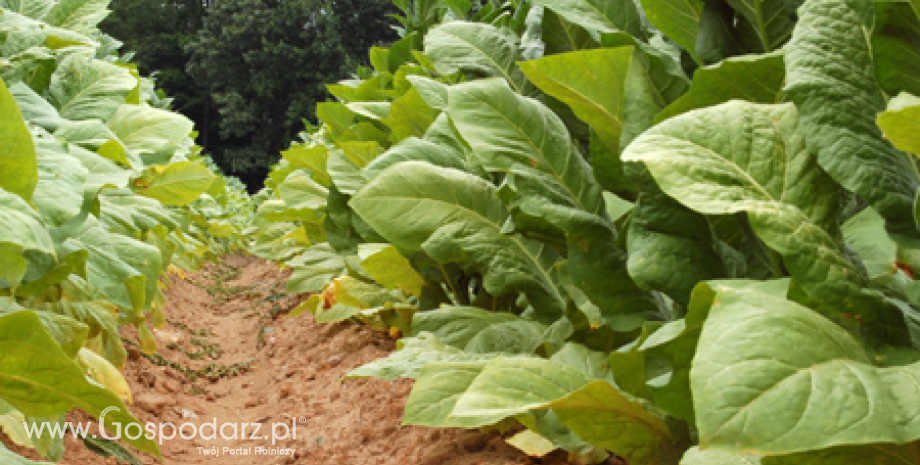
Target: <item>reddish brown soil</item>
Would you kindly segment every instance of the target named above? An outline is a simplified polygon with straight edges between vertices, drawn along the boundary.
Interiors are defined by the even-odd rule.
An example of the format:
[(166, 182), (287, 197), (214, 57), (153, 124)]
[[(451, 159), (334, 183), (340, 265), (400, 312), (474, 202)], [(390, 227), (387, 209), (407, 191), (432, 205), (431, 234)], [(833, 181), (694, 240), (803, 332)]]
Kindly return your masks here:
[[(317, 325), (309, 313), (296, 317), (285, 316), (303, 298), (283, 293), (286, 276), (273, 265), (250, 256), (233, 255), (183, 278), (172, 275), (165, 312), (170, 323), (156, 335), (161, 342), (157, 354), (194, 370), (212, 363), (230, 365), (253, 360), (249, 370), (236, 376), (192, 381), (180, 371), (154, 363), (134, 349), (124, 371), (135, 397), (129, 410), (143, 422), (203, 423), (250, 422), (263, 424), (261, 434), (270, 434), (273, 422), (296, 423), (296, 439), (285, 439), (272, 446), (271, 440), (175, 439), (164, 442), (161, 448), (167, 464), (186, 465), (198, 464), (405, 465), (499, 465), (566, 463), (559, 452), (545, 459), (531, 459), (505, 443), (499, 435), (463, 430), (445, 430), (401, 426), (402, 411), (412, 383), (410, 379), (393, 382), (378, 379), (342, 380), (343, 376), (354, 367), (384, 356), (394, 349), (394, 341), (384, 334), (354, 323)], [(254, 454), (256, 446), (297, 449), (293, 457), (265, 456), (203, 455), (198, 448), (245, 448)], [(96, 456), (70, 437), (62, 464), (79, 465), (116, 462)], [(215, 343), (223, 352), (215, 359), (192, 360), (183, 352), (166, 347), (175, 340), (184, 351), (197, 352), (202, 346), (190, 343), (193, 338)], [(193, 335), (174, 322), (195, 330), (208, 329), (208, 336)], [(141, 455), (144, 465), (158, 463), (154, 457)], [(83, 418), (79, 413), (70, 415), (72, 422)], [(126, 337), (135, 338), (135, 332), (125, 331)]]

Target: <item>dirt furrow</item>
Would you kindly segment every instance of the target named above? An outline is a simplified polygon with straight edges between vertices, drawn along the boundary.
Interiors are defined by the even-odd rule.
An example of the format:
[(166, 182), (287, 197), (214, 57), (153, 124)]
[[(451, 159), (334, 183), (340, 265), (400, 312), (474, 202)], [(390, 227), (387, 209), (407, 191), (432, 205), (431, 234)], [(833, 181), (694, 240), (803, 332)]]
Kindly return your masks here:
[[(233, 255), (184, 277), (171, 275), (165, 309), (167, 324), (156, 335), (160, 345), (156, 354), (148, 357), (133, 347), (124, 372), (135, 396), (130, 411), (143, 422), (152, 422), (168, 436), (172, 432), (168, 422), (183, 428), (179, 431), (191, 437), (193, 424), (198, 433), (193, 439), (164, 439), (161, 448), (167, 464), (252, 464), (499, 465), (531, 463), (563, 463), (558, 457), (535, 462), (505, 443), (497, 434), (401, 426), (402, 411), (411, 386), (411, 380), (389, 381), (374, 379), (342, 380), (343, 376), (353, 368), (392, 352), (395, 342), (386, 335), (354, 323), (323, 325), (314, 323), (310, 314), (290, 318), (286, 315), (303, 298), (283, 292), (286, 275), (272, 264), (250, 256)], [(62, 464), (116, 463), (111, 459), (101, 459), (70, 437)], [(153, 456), (140, 456), (144, 464), (159, 463)], [(135, 332), (125, 330), (127, 341), (137, 341)], [(91, 419), (70, 414), (71, 421)]]

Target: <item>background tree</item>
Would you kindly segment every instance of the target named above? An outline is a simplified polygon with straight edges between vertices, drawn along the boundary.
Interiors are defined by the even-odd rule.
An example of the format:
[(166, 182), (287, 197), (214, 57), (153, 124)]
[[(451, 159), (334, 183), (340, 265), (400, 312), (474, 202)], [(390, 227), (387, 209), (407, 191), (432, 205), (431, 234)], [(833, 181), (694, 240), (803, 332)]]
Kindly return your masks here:
[(315, 105), (329, 97), (324, 84), (347, 77), (357, 64), (367, 61), (367, 49), (374, 45), (388, 43), (398, 38), (388, 14), (399, 12), (388, 0), (152, 0), (112, 0), (112, 14), (100, 25), (103, 31), (126, 42), (122, 50), (136, 52), (134, 60), (144, 74), (155, 72), (158, 85), (174, 98), (173, 108), (193, 119), (200, 134), (198, 141), (227, 174), (238, 176), (253, 190), (259, 189), (270, 165), (303, 127), (303, 119), (314, 120)]
[(191, 54), (185, 50), (186, 45), (195, 39), (204, 22), (204, 17), (208, 10), (209, 0), (174, 0), (165, 2), (153, 0), (113, 0), (110, 6), (112, 13), (99, 25), (102, 30), (124, 42), (123, 51), (135, 53), (134, 61), (143, 75), (153, 74), (159, 86), (170, 96), (174, 98), (173, 108), (194, 120), (200, 135), (197, 143), (207, 146), (217, 135), (217, 127), (214, 121), (217, 113), (207, 89), (191, 77), (185, 69)]
[(386, 14), (393, 12), (392, 4), (385, 0), (221, 0), (210, 6), (196, 38), (186, 46), (190, 59), (187, 68), (197, 83), (204, 87), (218, 110), (219, 141), (212, 141), (208, 148), (225, 171), (240, 177), (252, 187), (258, 187), (279, 154), (303, 127), (303, 119), (313, 120), (315, 104), (328, 98), (324, 83), (345, 78), (358, 62), (367, 60), (367, 49), (373, 45), (397, 39)]

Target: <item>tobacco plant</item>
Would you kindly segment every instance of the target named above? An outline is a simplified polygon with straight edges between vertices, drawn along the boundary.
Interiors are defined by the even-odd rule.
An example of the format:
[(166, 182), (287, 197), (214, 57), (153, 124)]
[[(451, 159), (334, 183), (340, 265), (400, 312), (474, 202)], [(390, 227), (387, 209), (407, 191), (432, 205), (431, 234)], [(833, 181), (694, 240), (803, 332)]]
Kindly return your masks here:
[(404, 39), (369, 53), (373, 69), (358, 69), (354, 79), (327, 86), (335, 101), (318, 104), (319, 126), (309, 127), (270, 174), (253, 226), (253, 252), (293, 268), (290, 291), (315, 293), (300, 309), (314, 312), (318, 321), (361, 320), (403, 333), (398, 352), (352, 371), (350, 377), (415, 378), (404, 423), (437, 427), (492, 428), (527, 427), (507, 441), (537, 457), (559, 448), (592, 463), (616, 453), (634, 464), (920, 464), (920, 333), (917, 210), (920, 96), (920, 6), (915, 2), (830, 1), (523, 0), (482, 4), (446, 1), (397, 2), (407, 13)]

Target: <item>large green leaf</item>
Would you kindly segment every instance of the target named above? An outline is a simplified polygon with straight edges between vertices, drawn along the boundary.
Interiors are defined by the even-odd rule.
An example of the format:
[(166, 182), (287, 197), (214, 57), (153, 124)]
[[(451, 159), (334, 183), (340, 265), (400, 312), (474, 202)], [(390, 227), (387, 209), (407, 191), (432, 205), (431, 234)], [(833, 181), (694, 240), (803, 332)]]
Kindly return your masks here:
[(663, 458), (675, 453), (674, 441), (664, 420), (646, 409), (641, 403), (623, 394), (608, 382), (601, 380), (589, 384), (561, 399), (549, 403), (545, 406), (551, 408), (561, 422), (588, 443), (613, 451), (635, 464), (654, 463), (669, 463)]
[(24, 250), (36, 251), (50, 255), (54, 255), (54, 244), (39, 214), (20, 197), (0, 188), (0, 242), (15, 244), (19, 246)]
[[(627, 244), (630, 252), (627, 265), (630, 277), (642, 288), (660, 290), (681, 303), (687, 303), (692, 287), (699, 281), (724, 276), (723, 266), (712, 245), (712, 234), (706, 219), (669, 198), (660, 191), (649, 174), (643, 169), (622, 170), (618, 151), (607, 150), (607, 154), (594, 154), (592, 161), (596, 176), (605, 187), (612, 190), (623, 189), (623, 184), (612, 174), (623, 170), (638, 189), (639, 196), (629, 220)], [(631, 45), (636, 48), (637, 56), (627, 74), (623, 98), (623, 129), (620, 141), (621, 148), (653, 125), (655, 115), (663, 108), (684, 93), (687, 87), (687, 80), (676, 61), (666, 53), (643, 44), (624, 33), (604, 35), (604, 45), (613, 46)]]
[(716, 292), (695, 356), (691, 376), (701, 446), (742, 453), (785, 454), (826, 448), (839, 445), (873, 444), (882, 442), (903, 444), (920, 438), (920, 416), (917, 385), (920, 380), (920, 363), (888, 368), (875, 366), (859, 341), (838, 326), (810, 309), (754, 287), (716, 285)]
[(509, 31), (497, 28), (488, 24), (455, 21), (442, 24), (432, 29), (425, 37), (425, 54), (431, 59), (440, 74), (449, 75), (459, 72), (469, 73), (473, 77), (494, 76), (503, 78), (518, 92), (525, 91), (526, 80), (516, 65), (521, 58), (518, 49), (518, 38)]
[(425, 284), (425, 280), (412, 266), (408, 259), (401, 254), (395, 247), (389, 244), (359, 244), (358, 255), (361, 260), (361, 267), (378, 283), (390, 289), (400, 289), (409, 294), (419, 297)]
[(525, 320), (513, 314), (502, 312), (494, 312), (472, 307), (448, 307), (416, 314), (412, 321), (412, 331), (414, 336), (422, 332), (430, 332), (443, 342), (468, 352), (479, 353), (501, 352), (526, 354), (533, 353), (544, 341), (545, 326), (537, 322)]
[(545, 318), (553, 320), (563, 313), (565, 301), (556, 284), (551, 270), (555, 259), (553, 253), (541, 243), (528, 239), (500, 233), (507, 213), (496, 197), (496, 188), (482, 179), (460, 171), (412, 161), (400, 163), (387, 168), (353, 197), (349, 204), (376, 231), (403, 251), (424, 251), (440, 263), (453, 263), (484, 274), (483, 286), (491, 295), (500, 296), (513, 291), (523, 292), (531, 303)]
[(544, 6), (552, 10), (560, 16), (571, 22), (587, 29), (602, 32), (610, 32), (623, 31), (639, 38), (646, 39), (647, 35), (641, 16), (635, 3), (631, 1), (627, 2), (612, 0), (533, 0), (535, 4)]
[(498, 357), (487, 363), (458, 400), (452, 412), (453, 417), (470, 417), (477, 420), (478, 425), (487, 425), (509, 417), (537, 409), (546, 409), (550, 403), (564, 398), (589, 384), (592, 380), (590, 376), (568, 365), (540, 358), (516, 358)]
[(389, 166), (406, 161), (422, 161), (443, 167), (461, 170), (470, 171), (470, 167), (463, 153), (447, 145), (413, 137), (409, 137), (395, 145), (363, 167), (363, 173), (369, 180)]
[(342, 257), (336, 253), (328, 243), (323, 243), (312, 246), (303, 253), (285, 264), (294, 270), (288, 282), (287, 289), (291, 292), (320, 292), (326, 284), (334, 278), (342, 274), (346, 269), (345, 263)]
[[(563, 18), (550, 9), (545, 9), (543, 15), (543, 21), (541, 25), (542, 31), (542, 37), (541, 38), (545, 45), (544, 54), (546, 56), (555, 54), (594, 48), (598, 46), (597, 42), (590, 31)], [(576, 16), (575, 18), (585, 18), (585, 16)]]
[(79, 213), (83, 207), (84, 201), (83, 188), (89, 174), (88, 169), (76, 158), (67, 153), (50, 150), (40, 150), (39, 155), (39, 181), (32, 200), (47, 224), (53, 227), (61, 226)]
[(400, 378), (418, 378), (424, 367), (430, 363), (443, 362), (484, 362), (492, 359), (500, 355), (499, 353), (470, 353), (443, 343), (430, 333), (422, 333), (415, 337), (401, 339), (398, 344), (399, 349), (388, 356), (358, 367), (348, 373), (347, 377), (361, 378), (366, 377), (376, 377), (393, 381)]
[(109, 13), (108, 6), (111, 0), (57, 0), (43, 19), (49, 25), (71, 30), (80, 33), (89, 35), (97, 31), (97, 26)]
[(770, 52), (780, 47), (789, 37), (793, 29), (793, 23), (789, 14), (786, 10), (788, 2), (781, 0), (726, 0), (739, 14), (745, 18), (759, 40), (760, 52)]
[(299, 216), (303, 216), (305, 221), (315, 220), (318, 216), (316, 212), (326, 206), (326, 199), (328, 195), (328, 190), (324, 187), (312, 179), (309, 175), (302, 171), (295, 171), (288, 176), (282, 183), (277, 186), (278, 193), (289, 209), (296, 211)]
[(387, 116), (381, 121), (391, 128), (390, 141), (398, 142), (409, 137), (422, 137), (437, 115), (437, 111), (428, 105), (414, 88), (413, 88), (392, 102)]
[(215, 175), (200, 163), (187, 161), (169, 164), (165, 167), (155, 167), (153, 177), (148, 186), (135, 190), (138, 194), (158, 200), (167, 205), (187, 205), (202, 195), (212, 183)]
[(880, 85), (890, 96), (902, 92), (909, 92), (920, 96), (920, 13), (915, 0), (910, 0), (914, 3), (901, 1), (875, 2), (876, 16), (872, 39), (872, 47), (877, 77)]
[(168, 162), (173, 154), (188, 137), (192, 130), (194, 125), (192, 121), (180, 114), (143, 105), (132, 105), (126, 104), (119, 107), (107, 124), (129, 151), (140, 156), (149, 164), (152, 159), (160, 158), (163, 162)]
[(758, 465), (762, 462), (760, 458), (752, 455), (742, 455), (716, 450), (702, 450), (697, 447), (693, 447), (688, 450), (680, 461), (680, 465)]
[(721, 215), (746, 212), (755, 232), (770, 247), (782, 255), (784, 264), (806, 293), (821, 303), (822, 311), (838, 317), (845, 313), (863, 315), (876, 337), (904, 337), (904, 323), (899, 306), (868, 286), (868, 280), (847, 258), (838, 239), (836, 219), (841, 198), (839, 188), (818, 168), (814, 155), (806, 149), (795, 108), (791, 105), (762, 105), (736, 101), (672, 118), (639, 137), (624, 153), (624, 159), (644, 162), (663, 190), (688, 207), (707, 215)]
[(569, 105), (580, 119), (592, 126), (606, 145), (615, 152), (619, 151), (621, 134), (623, 126), (623, 97), (627, 73), (634, 57), (634, 50), (631, 46), (618, 48), (589, 50), (549, 56), (536, 60), (520, 63), (521, 68), (530, 80), (543, 91)]
[[(97, 418), (107, 407), (116, 407), (120, 410), (109, 411), (105, 418), (105, 426), (111, 428), (116, 421), (124, 426), (139, 422), (130, 415), (122, 402), (115, 394), (87, 380), (82, 370), (72, 358), (66, 355), (45, 330), (37, 316), (33, 312), (21, 311), (0, 317), (0, 391), (0, 396), (11, 405), (26, 415), (47, 417), (62, 414), (76, 407)], [(158, 449), (154, 441), (142, 437), (134, 441), (125, 437), (124, 441), (143, 451), (159, 455)]]
[(713, 243), (712, 227), (705, 217), (691, 210), (661, 191), (650, 174), (643, 172), (636, 177), (645, 182), (640, 183), (640, 195), (631, 215), (628, 227), (627, 248), (629, 252), (627, 267), (630, 275), (642, 289), (662, 291), (681, 304), (688, 304), (692, 289), (698, 282), (727, 276), (726, 268)]
[(640, 0), (644, 11), (651, 23), (669, 38), (689, 52), (692, 56), (696, 56), (696, 45), (704, 3), (704, 0)]
[[(801, 115), (807, 146), (817, 155), (820, 166), (835, 180), (873, 206), (888, 222), (890, 230), (896, 232), (916, 232), (911, 213), (919, 181), (906, 157), (882, 139), (882, 135), (875, 123), (875, 114), (885, 109), (885, 101), (876, 81), (867, 30), (862, 13), (849, 2), (832, 2), (820, 0), (809, 0), (799, 8), (800, 19), (786, 48), (787, 93), (796, 104)], [(827, 47), (829, 42), (835, 43), (835, 47)]]
[(730, 58), (713, 65), (696, 70), (690, 89), (685, 95), (675, 101), (655, 117), (656, 123), (691, 110), (719, 104), (735, 99), (761, 103), (780, 103), (785, 77), (783, 57), (780, 52), (764, 55), (748, 55)]
[(94, 286), (102, 290), (111, 301), (124, 309), (133, 309), (136, 315), (140, 316), (140, 311), (148, 309), (158, 290), (158, 277), (165, 267), (159, 250), (154, 246), (128, 236), (108, 232), (105, 227), (95, 221), (88, 221), (78, 237), (83, 246), (91, 250), (87, 266), (88, 281)]
[(19, 14), (35, 19), (39, 19), (45, 16), (48, 11), (56, 3), (52, 0), (3, 0), (0, 5), (4, 8)]
[(313, 179), (325, 187), (327, 187), (331, 181), (326, 169), (326, 165), (328, 156), (328, 149), (324, 146), (313, 146), (311, 147), (294, 144), (289, 150), (282, 152), (282, 156), (292, 164), (298, 167), (307, 169), (311, 172)]
[(594, 179), (590, 166), (581, 156), (572, 141), (564, 124), (558, 116), (540, 102), (517, 94), (501, 80), (489, 79), (460, 84), (449, 88), (449, 115), (461, 134), (471, 147), (477, 159), (487, 170), (509, 172), (528, 175), (535, 170), (549, 175), (564, 190), (564, 195), (585, 212), (596, 213), (601, 211), (601, 191)]
[(10, 86), (9, 91), (18, 105), (23, 117), (30, 123), (38, 125), (53, 133), (61, 122), (60, 116), (55, 108), (44, 98), (23, 82), (16, 82)]
[(469, 361), (471, 362), (428, 362), (422, 369), (406, 403), (403, 424), (439, 427), (461, 427), (472, 428), (497, 422), (497, 420), (483, 419), (474, 416), (456, 417), (451, 415), (458, 401), (482, 371), (485, 362)]
[(861, 464), (882, 465), (912, 465), (920, 462), (920, 443), (915, 442), (905, 445), (881, 444), (854, 446), (841, 446), (822, 450), (779, 456), (766, 457), (762, 459), (763, 465), (832, 465), (857, 463)]
[(0, 188), (18, 195), (27, 201), (31, 200), (33, 192), (38, 182), (38, 172), (36, 154), (31, 134), (26, 126), (16, 102), (4, 83), (0, 82), (0, 150), (3, 154), (0, 158)]
[[(887, 110), (878, 115), (878, 124), (888, 139), (900, 150), (920, 155), (920, 97), (911, 94), (901, 93), (889, 101)], [(916, 160), (911, 161), (916, 165)]]
[(806, 147), (795, 108), (791, 105), (763, 105), (736, 101), (672, 118), (649, 131), (634, 142), (624, 155), (625, 159), (644, 162), (662, 189), (675, 199), (694, 210), (709, 215), (721, 215), (746, 212), (752, 227), (760, 239), (783, 257), (783, 263), (804, 291), (817, 302), (824, 313), (838, 318), (846, 313), (861, 315), (868, 322), (866, 331), (876, 337), (889, 340), (906, 337), (902, 306), (869, 287), (867, 277), (846, 258), (844, 248), (838, 240), (837, 214), (841, 198), (840, 189), (817, 166), (816, 158)]
[(892, 275), (897, 272), (897, 244), (890, 240), (884, 229), (884, 220), (870, 206), (848, 220), (842, 227), (843, 236), (848, 246), (852, 247), (858, 254), (865, 266), (870, 279)]
[(63, 59), (52, 76), (48, 90), (48, 99), (55, 106), (62, 117), (73, 120), (96, 119), (107, 121), (125, 101), (128, 95), (137, 85), (137, 79), (126, 69), (82, 54), (74, 53)]

